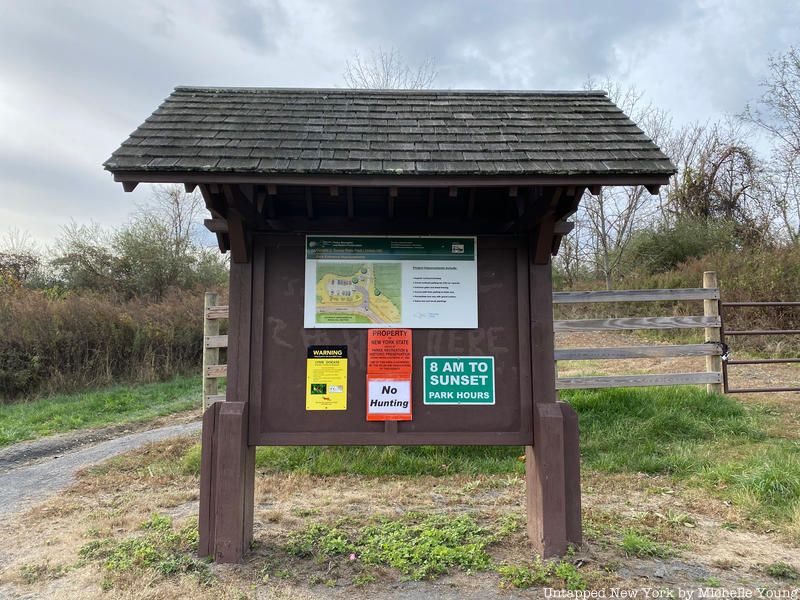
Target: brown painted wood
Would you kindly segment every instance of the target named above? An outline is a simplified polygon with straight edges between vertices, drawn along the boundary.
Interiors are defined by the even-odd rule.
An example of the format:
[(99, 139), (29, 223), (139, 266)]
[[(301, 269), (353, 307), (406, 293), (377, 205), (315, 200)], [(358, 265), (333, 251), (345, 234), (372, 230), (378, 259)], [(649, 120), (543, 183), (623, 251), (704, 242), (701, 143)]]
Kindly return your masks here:
[(215, 523), (214, 519), (215, 513), (215, 492), (214, 478), (216, 474), (214, 467), (214, 443), (217, 438), (215, 433), (219, 409), (219, 404), (212, 404), (203, 412), (201, 439), (201, 460), (200, 477), (198, 541), (198, 553), (199, 557), (205, 557), (213, 554)]
[(229, 209), (229, 213), (227, 218), (228, 226), (228, 237), (230, 242), (231, 258), (233, 263), (245, 264), (249, 262), (249, 246), (243, 221), (240, 215)]
[(531, 241), (530, 288), (530, 304), (533, 308), (531, 320), (532, 368), (534, 394), (533, 399), (533, 433), (534, 445), (526, 447), (526, 504), (529, 538), (535, 549), (545, 558), (565, 553), (567, 547), (566, 486), (564, 424), (564, 418), (560, 407), (556, 402), (554, 358), (554, 341), (552, 295), (552, 274), (550, 264), (535, 264), (535, 252), (539, 239), (534, 236)]
[[(258, 235), (254, 243), (252, 347), (251, 370), (259, 378), (251, 380), (251, 443), (261, 445), (450, 444), (454, 445), (491, 444), (522, 445), (532, 442), (530, 334), (528, 239), (518, 236), (478, 238), (479, 323), (487, 323), (474, 330), (441, 330), (419, 329), (414, 331), (414, 421), (399, 423), (396, 435), (379, 422), (365, 421), (366, 329), (303, 329), (304, 239), (303, 235)], [(426, 355), (495, 355), (498, 402), (497, 406), (422, 406), (422, 357)], [(305, 411), (306, 346), (318, 343), (348, 345), (348, 411)]]
[[(529, 304), (532, 308), (530, 325), (531, 333), (533, 388), (536, 392), (533, 399), (534, 403), (552, 403), (556, 402), (555, 381), (554, 333), (553, 310), (551, 299), (552, 295), (552, 277), (550, 264), (541, 265), (531, 263), (530, 268), (530, 300)], [(532, 238), (531, 242), (534, 246), (538, 240)]]
[(251, 337), (251, 307), (252, 264), (231, 263), (230, 268), (229, 293), (229, 318), (228, 377), (226, 390), (228, 401), (248, 402), (249, 398), (249, 364)]
[(247, 546), (244, 532), (246, 520), (246, 504), (245, 495), (247, 490), (246, 471), (248, 466), (247, 431), (246, 427), (247, 413), (247, 403), (230, 401), (214, 405), (219, 407), (218, 424), (216, 431), (217, 442), (215, 446), (216, 462), (214, 521), (215, 525), (213, 555), (216, 562), (225, 563), (234, 563), (242, 561)]
[(452, 187), (566, 186), (611, 185), (643, 185), (652, 187), (669, 184), (669, 176), (656, 174), (592, 176), (546, 175), (516, 176), (490, 175), (458, 175), (444, 176), (400, 175), (378, 176), (310, 174), (305, 175), (225, 173), (176, 172), (118, 171), (113, 175), (116, 182), (159, 183), (181, 183), (190, 180), (200, 183), (219, 183), (226, 182), (282, 185), (354, 186), (373, 187)]
[(526, 447), (526, 495), (527, 523), (529, 539), (537, 552), (544, 558), (548, 558), (564, 554), (567, 549), (565, 481), (565, 457), (563, 416), (560, 408), (556, 402), (534, 403), (534, 437), (536, 445)]
[(226, 220), (219, 218), (215, 219), (204, 219), (204, 225), (207, 229), (213, 233), (228, 233), (228, 225)]
[(576, 547), (582, 544), (582, 524), (580, 474), (580, 454), (579, 421), (577, 413), (568, 403), (558, 402), (562, 412), (564, 431), (565, 501), (566, 541)]
[(534, 237), (534, 247), (532, 251), (533, 262), (537, 265), (549, 265), (550, 263), (555, 222), (554, 218), (552, 214), (547, 214), (540, 222), (536, 230)]

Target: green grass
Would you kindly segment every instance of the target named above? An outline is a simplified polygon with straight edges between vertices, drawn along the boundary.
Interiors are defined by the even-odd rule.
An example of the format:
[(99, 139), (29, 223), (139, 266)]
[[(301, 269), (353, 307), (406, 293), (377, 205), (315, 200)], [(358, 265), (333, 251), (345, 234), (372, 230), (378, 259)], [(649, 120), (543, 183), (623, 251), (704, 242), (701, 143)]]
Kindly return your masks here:
[(651, 474), (670, 474), (685, 478), (711, 466), (719, 460), (719, 446), (763, 441), (766, 437), (760, 428), (755, 417), (748, 413), (742, 405), (727, 397), (709, 395), (697, 388), (665, 388), (586, 390), (572, 392), (567, 398), (579, 415), (582, 459), (586, 466), (605, 472), (639, 472)]
[(669, 546), (653, 539), (648, 535), (634, 529), (629, 529), (624, 532), (620, 541), (620, 547), (627, 557), (645, 557), (668, 558), (674, 554), (674, 550)]
[(58, 396), (11, 404), (0, 405), (0, 447), (21, 441), (73, 430), (144, 421), (199, 406), (201, 399), (201, 383), (199, 377), (177, 377), (166, 382), (125, 386), (121, 385), (101, 390)]
[[(373, 477), (386, 476), (408, 476), (462, 474), (485, 474), (524, 473), (524, 464), (519, 459), (523, 450), (518, 447), (441, 447), (437, 446), (339, 447), (296, 446), (292, 447), (259, 447), (256, 452), (256, 465), (263, 472), (285, 473), (289, 472), (325, 476), (349, 474)], [(184, 471), (188, 474), (198, 474), (200, 465), (200, 445), (194, 445), (183, 458)]]
[[(800, 446), (794, 440), (765, 434), (767, 421), (781, 418), (755, 407), (747, 407), (728, 397), (709, 395), (697, 388), (663, 388), (583, 390), (562, 394), (580, 415), (582, 465), (585, 470), (608, 473), (641, 473), (669, 476), (686, 484), (705, 488), (711, 494), (732, 502), (754, 520), (776, 526), (791, 523), (800, 513)], [(348, 474), (372, 477), (465, 474), (522, 474), (524, 470), (520, 447), (263, 447), (257, 449), (257, 465), (263, 472), (288, 472), (325, 476)], [(199, 473), (199, 445), (188, 451), (183, 460), (184, 472)]]

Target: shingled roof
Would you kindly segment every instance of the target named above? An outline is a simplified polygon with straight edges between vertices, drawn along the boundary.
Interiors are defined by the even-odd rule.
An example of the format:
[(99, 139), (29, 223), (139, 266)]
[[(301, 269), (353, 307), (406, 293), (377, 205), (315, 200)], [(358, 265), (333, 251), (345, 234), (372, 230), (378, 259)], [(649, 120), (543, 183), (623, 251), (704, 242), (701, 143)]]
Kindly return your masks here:
[(454, 91), (386, 91), (331, 89), (213, 88), (178, 87), (103, 165), (117, 176), (134, 173), (285, 175), (345, 175), (598, 176), (646, 176), (665, 181), (676, 169), (658, 147), (602, 92)]

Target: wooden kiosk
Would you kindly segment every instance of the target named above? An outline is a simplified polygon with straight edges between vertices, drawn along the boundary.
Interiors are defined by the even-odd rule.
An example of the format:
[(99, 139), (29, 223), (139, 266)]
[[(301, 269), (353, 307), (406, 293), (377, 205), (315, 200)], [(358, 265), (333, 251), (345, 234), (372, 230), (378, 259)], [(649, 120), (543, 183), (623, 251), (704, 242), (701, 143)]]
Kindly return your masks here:
[[(581, 544), (580, 460), (577, 415), (568, 405), (558, 401), (555, 389), (551, 261), (584, 192), (597, 194), (603, 185), (644, 185), (653, 194), (675, 171), (668, 158), (601, 92), (399, 91), (299, 89), (177, 88), (104, 165), (129, 192), (142, 182), (183, 183), (188, 191), (199, 187), (211, 216), (205, 223), (231, 257), (228, 382), (225, 401), (212, 404), (203, 416), (200, 512), (200, 552), (222, 562), (241, 561), (252, 537), (254, 493), (254, 452), (257, 445), (525, 445), (528, 531), (533, 547), (545, 557), (563, 554), (569, 544)], [(349, 271), (326, 283), (308, 276), (313, 239), (340, 245), (345, 236), (375, 237), (394, 252), (440, 240), (454, 254), (474, 252), (475, 281), (396, 277), (391, 288), (403, 287), (403, 300), (392, 300), (401, 321), (375, 299), (387, 269), (368, 264), (349, 281)], [(368, 330), (398, 327), (410, 328), (409, 419), (368, 420)], [(492, 365), (491, 403), (429, 403), (432, 364), (442, 358), (480, 357)], [(344, 404), (317, 411), (309, 401), (308, 378), (312, 349), (333, 348), (346, 353), (346, 389), (332, 383), (327, 389), (342, 393)], [(329, 284), (333, 292), (317, 291), (317, 303), (333, 302), (330, 314), (308, 322), (315, 294), (308, 286)], [(437, 309), (431, 311), (426, 290), (451, 285)], [(440, 326), (462, 311), (466, 316), (453, 326)], [(404, 295), (412, 285), (418, 296)]]

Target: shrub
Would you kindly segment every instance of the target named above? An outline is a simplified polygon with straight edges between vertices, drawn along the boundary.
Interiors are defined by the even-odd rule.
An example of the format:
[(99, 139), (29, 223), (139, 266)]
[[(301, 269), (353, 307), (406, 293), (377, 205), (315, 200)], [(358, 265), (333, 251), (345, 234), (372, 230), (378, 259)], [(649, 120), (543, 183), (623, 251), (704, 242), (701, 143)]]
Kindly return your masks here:
[(691, 259), (698, 258), (710, 253), (722, 251), (729, 252), (736, 248), (735, 224), (724, 221), (712, 221), (701, 219), (684, 218), (672, 225), (663, 225), (638, 232), (631, 242), (627, 255), (627, 265), (623, 265), (623, 272), (640, 272), (651, 274), (666, 272)]
[(202, 345), (202, 292), (173, 292), (157, 303), (134, 300), (121, 302), (98, 294), (70, 294), (60, 297), (44, 291), (17, 288), (0, 295), (0, 328), (5, 333), (0, 340), (0, 399), (9, 400), (38, 393), (63, 392), (122, 381), (154, 381), (195, 369), (200, 365)]

